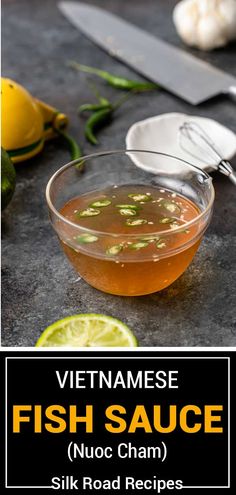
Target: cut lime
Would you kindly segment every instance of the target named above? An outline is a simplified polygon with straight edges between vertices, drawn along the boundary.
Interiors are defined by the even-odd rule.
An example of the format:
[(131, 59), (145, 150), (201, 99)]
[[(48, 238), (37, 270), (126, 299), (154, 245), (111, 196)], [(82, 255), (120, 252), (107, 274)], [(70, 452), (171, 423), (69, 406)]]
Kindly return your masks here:
[(80, 314), (78, 315), (70, 316), (56, 322), (48, 327), (44, 330), (36, 344), (37, 347), (137, 347), (138, 343), (136, 338), (127, 325), (117, 319), (106, 315), (98, 314)]
[(11, 200), (14, 193), (16, 180), (16, 174), (15, 169), (13, 165), (7, 152), (2, 148), (1, 149), (1, 204), (2, 210), (6, 207)]

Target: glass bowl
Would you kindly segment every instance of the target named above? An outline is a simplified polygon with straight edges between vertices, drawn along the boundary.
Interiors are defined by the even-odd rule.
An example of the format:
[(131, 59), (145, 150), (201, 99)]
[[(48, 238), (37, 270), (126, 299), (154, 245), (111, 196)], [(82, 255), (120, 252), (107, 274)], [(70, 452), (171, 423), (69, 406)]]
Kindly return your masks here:
[[(211, 219), (214, 199), (214, 190), (210, 176), (204, 171), (178, 158), (157, 152), (127, 150), (96, 153), (67, 164), (61, 168), (52, 176), (47, 185), (46, 196), (51, 222), (60, 240), (62, 248), (79, 275), (92, 286), (107, 293), (126, 296), (134, 296), (148, 294), (164, 289), (181, 276), (191, 262), (199, 246), (204, 233)], [(155, 174), (152, 170), (155, 165)]]

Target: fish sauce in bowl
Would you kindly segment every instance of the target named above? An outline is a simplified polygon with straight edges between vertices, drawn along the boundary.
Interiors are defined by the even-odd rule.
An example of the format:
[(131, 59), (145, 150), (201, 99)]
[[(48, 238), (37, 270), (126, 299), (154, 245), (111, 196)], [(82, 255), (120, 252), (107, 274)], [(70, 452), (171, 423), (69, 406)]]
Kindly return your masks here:
[(163, 289), (170, 285), (186, 270), (199, 246), (203, 231), (201, 223), (193, 221), (199, 216), (200, 210), (191, 200), (173, 191), (156, 186), (127, 184), (119, 186), (112, 186), (86, 193), (71, 199), (62, 206), (60, 213), (68, 222), (60, 227), (60, 238), (64, 252), (80, 276), (95, 288), (108, 293), (126, 296), (133, 296), (149, 294)]

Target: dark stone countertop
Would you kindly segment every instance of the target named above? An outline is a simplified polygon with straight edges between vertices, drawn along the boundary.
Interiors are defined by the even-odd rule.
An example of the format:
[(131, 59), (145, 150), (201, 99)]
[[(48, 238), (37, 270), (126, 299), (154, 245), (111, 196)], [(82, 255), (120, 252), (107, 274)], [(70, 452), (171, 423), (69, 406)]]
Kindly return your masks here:
[[(52, 173), (68, 160), (68, 152), (53, 141), (46, 144), (43, 152), (30, 161), (17, 165), (17, 187), (13, 200), (3, 214), (2, 237), (2, 287), (3, 291), (2, 310), (3, 314), (2, 346), (33, 346), (43, 329), (55, 320), (79, 312), (107, 313), (124, 321), (134, 330), (142, 346), (231, 346), (236, 344), (235, 284), (236, 266), (236, 191), (229, 181), (219, 174), (215, 174), (214, 181), (216, 192), (214, 216), (200, 249), (188, 270), (179, 280), (166, 290), (149, 296), (133, 298), (125, 298), (104, 294), (90, 287), (83, 281), (76, 282), (77, 277), (59, 247), (58, 242), (49, 222), (44, 196), (45, 186)], [(36, 96), (68, 114), (71, 120), (70, 132), (81, 142), (85, 153), (93, 152), (94, 148), (84, 141), (82, 128), (75, 113), (76, 104), (89, 100), (90, 95), (86, 76), (75, 72), (66, 67), (66, 59), (76, 59), (83, 63), (95, 65), (125, 76), (136, 78), (135, 74), (126, 67), (110, 57), (82, 35), (58, 11), (55, 0), (20, 0), (4, 0), (3, 5), (3, 75), (12, 78), (24, 85)], [(221, 97), (195, 108), (163, 91), (157, 94), (139, 95), (120, 110), (114, 122), (101, 133), (99, 150), (123, 148), (126, 133), (131, 124), (140, 119), (170, 111), (191, 113), (214, 118), (236, 131), (235, 106), (231, 101)], [(170, 0), (132, 0), (103, 0), (102, 5), (146, 30), (176, 45), (184, 47), (176, 34), (171, 18), (171, 12), (175, 2)], [(236, 75), (235, 44), (223, 49), (207, 54), (197, 52), (197, 55)], [(114, 89), (106, 87), (107, 94), (114, 97), (118, 94)], [(95, 0), (94, 4), (101, 5), (101, 0)]]

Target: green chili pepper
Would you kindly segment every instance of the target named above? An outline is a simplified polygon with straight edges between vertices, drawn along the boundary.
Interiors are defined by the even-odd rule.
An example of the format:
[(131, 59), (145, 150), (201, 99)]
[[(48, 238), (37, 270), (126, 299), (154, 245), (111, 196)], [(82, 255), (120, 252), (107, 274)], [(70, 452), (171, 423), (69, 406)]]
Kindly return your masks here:
[(90, 116), (85, 125), (85, 135), (88, 141), (93, 144), (98, 144), (98, 141), (94, 133), (95, 129), (107, 123), (111, 118), (113, 111), (114, 110), (110, 108), (106, 108), (97, 111)]
[(83, 72), (94, 74), (100, 77), (108, 82), (108, 84), (118, 89), (128, 90), (143, 91), (151, 90), (159, 88), (157, 84), (149, 82), (144, 82), (144, 83), (137, 81), (127, 79), (114, 75), (110, 74), (109, 72), (88, 66), (80, 64), (74, 61), (70, 61), (69, 64), (72, 67)]
[(158, 249), (162, 249), (162, 248), (166, 247), (166, 243), (160, 239), (160, 240), (156, 242), (156, 246)]
[(99, 103), (91, 104), (87, 103), (82, 105), (78, 108), (78, 112), (81, 113), (85, 112), (86, 111), (97, 111), (106, 108), (111, 108), (112, 106), (111, 102), (106, 98), (102, 96), (101, 96), (96, 87), (94, 84), (91, 84), (91, 87)]
[(129, 248), (135, 250), (139, 250), (143, 248), (148, 246), (149, 243), (145, 241), (139, 241), (141, 242), (131, 243), (133, 244), (129, 245)]
[(76, 213), (76, 216), (83, 218), (84, 217), (90, 217), (99, 215), (102, 212), (98, 209), (96, 209), (94, 208), (88, 207), (87, 209), (80, 211)]
[(67, 146), (68, 150), (69, 149), (71, 156), (71, 161), (73, 161), (81, 157), (82, 156), (82, 152), (76, 141), (64, 131), (59, 129), (54, 129), (64, 141)]
[(95, 236), (90, 234), (82, 234), (79, 236), (75, 237), (75, 240), (79, 243), (84, 244), (96, 242), (98, 239), (99, 238)]
[(130, 194), (127, 196), (131, 198), (136, 202), (147, 202), (152, 200), (152, 198), (150, 194)]
[(110, 103), (110, 101), (106, 98), (101, 95), (97, 87), (94, 83), (90, 81), (89, 83), (89, 87), (90, 85), (92, 91), (100, 104), (103, 105), (109, 105)]
[(108, 103), (92, 104), (85, 104), (81, 105), (78, 109), (78, 113), (82, 113), (88, 111), (88, 112), (90, 111), (92, 112), (100, 110), (107, 108), (111, 108), (112, 106), (109, 102)]
[(159, 221), (159, 223), (164, 224), (169, 224), (175, 222), (175, 218), (171, 217), (163, 217), (165, 218), (160, 218)]
[(119, 245), (114, 245), (106, 250), (106, 254), (111, 255), (116, 255), (120, 253), (123, 249), (123, 245), (121, 244), (117, 244)]
[(165, 200), (163, 202), (163, 206), (169, 211), (172, 213), (179, 213), (181, 212), (181, 208), (173, 201), (169, 201)]
[(119, 204), (114, 206), (117, 208), (122, 209), (126, 209), (139, 210), (140, 208), (140, 207), (136, 205), (124, 204)]
[(100, 103), (100, 104), (105, 106), (106, 104), (107, 106), (111, 105), (111, 102), (106, 98), (99, 95), (99, 94), (98, 92), (98, 96), (97, 96)]
[(97, 208), (106, 207), (110, 205), (111, 203), (111, 201), (107, 199), (100, 199), (102, 200), (98, 200), (94, 202), (90, 205), (93, 208)]
[(121, 208), (120, 207), (119, 212), (122, 216), (136, 216), (137, 214), (136, 210), (127, 208)]
[(129, 226), (136, 226), (143, 225), (147, 223), (147, 220), (145, 219), (130, 219), (130, 218), (126, 220), (126, 225)]

